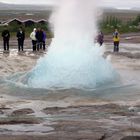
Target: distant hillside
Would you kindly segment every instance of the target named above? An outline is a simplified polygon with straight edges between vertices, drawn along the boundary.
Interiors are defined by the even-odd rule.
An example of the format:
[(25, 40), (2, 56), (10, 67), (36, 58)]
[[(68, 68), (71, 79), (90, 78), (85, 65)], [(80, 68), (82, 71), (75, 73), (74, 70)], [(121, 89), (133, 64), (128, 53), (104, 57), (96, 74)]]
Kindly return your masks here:
[(29, 10), (33, 11), (36, 10), (34, 11), (39, 10), (49, 10), (53, 8), (51, 6), (43, 5), (26, 5), (12, 4), (8, 4), (0, 2), (0, 10)]

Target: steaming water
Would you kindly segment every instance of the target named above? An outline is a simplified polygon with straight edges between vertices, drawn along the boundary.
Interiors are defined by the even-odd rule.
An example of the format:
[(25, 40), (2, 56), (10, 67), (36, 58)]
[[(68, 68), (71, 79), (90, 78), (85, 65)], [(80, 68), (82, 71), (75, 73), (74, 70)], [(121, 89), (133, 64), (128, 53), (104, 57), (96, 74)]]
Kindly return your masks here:
[(88, 2), (84, 0), (72, 0), (70, 1), (66, 0), (62, 0), (58, 9), (56, 13), (53, 15), (54, 31), (55, 38), (53, 40), (48, 52), (45, 57), (41, 58), (37, 63), (36, 67), (31, 71), (28, 82), (29, 87), (38, 88), (79, 88), (94, 88), (100, 86), (106, 85), (108, 83), (116, 81), (118, 77), (117, 73), (115, 71), (109, 63), (103, 58), (101, 54), (102, 52), (100, 48), (95, 45), (93, 41), (96, 35), (97, 28), (96, 27), (98, 9), (97, 0), (88, 0)]
[[(88, 4), (85, 0), (65, 0), (60, 2), (60, 6), (58, 10), (53, 16), (52, 20), (54, 24), (54, 32), (55, 36), (52, 42), (46, 55), (38, 60), (37, 65), (29, 72), (21, 74), (16, 74), (9, 77), (5, 77), (0, 79), (0, 83), (1, 93), (27, 99), (31, 99), (44, 100), (48, 102), (52, 102), (51, 105), (57, 106), (63, 104), (67, 104), (78, 105), (76, 103), (87, 104), (91, 99), (93, 103), (99, 100), (116, 100), (131, 100), (136, 101), (136, 99), (139, 99), (139, 86), (131, 86), (126, 83), (127, 86), (124, 86), (118, 83), (119, 76), (110, 63), (102, 56), (104, 53), (101, 47), (96, 46), (93, 41), (97, 30), (96, 25), (97, 21), (97, 5), (96, 1), (92, 0), (88, 0)], [(125, 70), (124, 69), (123, 78), (124, 79), (131, 81), (135, 73), (130, 73)], [(135, 78), (138, 78), (137, 73)], [(124, 60), (128, 62), (128, 60)]]
[[(31, 108), (35, 111), (34, 115), (40, 119), (43, 118), (42, 124), (32, 125), (27, 125), (23, 124), (17, 125), (1, 125), (1, 134), (9, 134), (23, 135), (45, 134), (53, 129), (47, 126), (51, 124), (47, 121), (49, 120), (57, 122), (59, 120), (68, 120), (77, 121), (86, 119), (90, 120), (97, 119), (93, 116), (99, 117), (98, 119), (100, 122), (100, 113), (102, 117), (103, 112), (96, 112), (91, 115), (88, 111), (80, 114), (79, 106), (83, 106), (97, 104), (109, 103), (113, 102), (124, 105), (130, 105), (132, 106), (139, 105), (140, 101), (140, 88), (139, 84), (132, 85), (132, 80), (136, 83), (140, 83), (139, 72), (139, 67), (134, 66), (132, 60), (130, 62), (122, 56), (120, 60), (126, 63), (128, 67), (118, 68), (120, 64), (116, 56), (115, 62), (119, 71), (121, 69), (120, 75), (121, 73), (122, 80), (126, 85), (116, 84), (119, 78), (119, 76), (108, 61), (103, 58), (102, 53), (103, 55), (102, 49), (95, 45), (93, 45), (93, 40), (96, 30), (96, 5), (92, 5), (96, 1), (88, 0), (89, 3), (84, 3), (84, 0), (65, 0), (57, 16), (54, 27), (55, 33), (55, 37), (46, 56), (41, 58), (37, 63), (36, 67), (30, 72), (18, 73), (4, 78), (0, 77), (0, 97), (1, 105), (10, 108), (10, 110), (4, 110), (5, 115), (1, 114), (1, 118), (9, 116), (12, 110), (23, 108)], [(74, 113), (63, 114), (61, 115), (47, 115), (43, 113), (43, 109), (47, 107), (57, 107), (73, 106), (78, 106)], [(7, 63), (8, 69), (11, 65), (15, 65), (9, 69), (13, 72), (17, 65), (17, 62), (21, 62), (23, 66), (28, 61), (32, 61), (27, 54), (25, 61), (25, 57), (21, 57), (13, 59), (16, 63), (15, 64)], [(109, 125), (107, 129), (112, 127), (112, 119), (111, 123), (106, 119)], [(120, 123), (124, 125), (124, 119), (120, 119)], [(110, 118), (115, 118), (112, 114), (108, 113)], [(131, 72), (130, 65), (135, 70)], [(131, 51), (135, 48), (132, 45)], [(139, 60), (137, 59), (137, 64), (139, 64)], [(1, 61), (6, 59), (4, 57)], [(118, 119), (116, 123), (119, 123)], [(27, 63), (28, 65), (32, 63)], [(20, 72), (20, 68), (18, 68)]]
[[(85, 104), (89, 104), (90, 99), (92, 103), (101, 100), (101, 101), (118, 100), (130, 100), (136, 101), (136, 99), (139, 99), (139, 86), (131, 86), (126, 83), (124, 83), (128, 86), (121, 85), (119, 80), (119, 76), (112, 66), (103, 56), (104, 53), (101, 47), (96, 46), (93, 41), (95, 37), (97, 29), (96, 27), (97, 19), (97, 1), (93, 0), (88, 0), (88, 3), (84, 0), (62, 0), (59, 7), (57, 11), (53, 16), (52, 20), (54, 25), (53, 26), (55, 36), (52, 42), (46, 55), (38, 60), (37, 65), (30, 72), (12, 75), (13, 76), (6, 77), (0, 79), (0, 85), (1, 93), (26, 99), (33, 100), (35, 99), (40, 100), (44, 100), (48, 102), (53, 106), (56, 106), (68, 104), (73, 105), (77, 105), (77, 103)], [(125, 70), (123, 74), (123, 79), (131, 81), (135, 72), (131, 74)], [(21, 63), (24, 60), (20, 60)], [(128, 60), (122, 60), (126, 62)], [(136, 78), (138, 77), (136, 73)]]

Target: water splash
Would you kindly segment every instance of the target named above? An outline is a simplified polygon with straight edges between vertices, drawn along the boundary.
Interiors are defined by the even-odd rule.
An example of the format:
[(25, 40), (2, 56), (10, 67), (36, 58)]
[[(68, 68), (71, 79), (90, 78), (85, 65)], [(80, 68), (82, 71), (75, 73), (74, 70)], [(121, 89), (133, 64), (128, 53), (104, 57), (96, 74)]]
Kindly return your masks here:
[(55, 37), (52, 41), (47, 54), (43, 57), (38, 60), (37, 64), (30, 74), (28, 81), (28, 86), (36, 88), (94, 88), (112, 82), (116, 80), (118, 76), (115, 71), (109, 63), (109, 62), (104, 59), (101, 54), (101, 48), (95, 45), (93, 41), (96, 35), (97, 28), (96, 27), (97, 20), (98, 6), (97, 0), (88, 0), (88, 2), (84, 0), (61, 0), (60, 5), (53, 17), (54, 29), (54, 33)]

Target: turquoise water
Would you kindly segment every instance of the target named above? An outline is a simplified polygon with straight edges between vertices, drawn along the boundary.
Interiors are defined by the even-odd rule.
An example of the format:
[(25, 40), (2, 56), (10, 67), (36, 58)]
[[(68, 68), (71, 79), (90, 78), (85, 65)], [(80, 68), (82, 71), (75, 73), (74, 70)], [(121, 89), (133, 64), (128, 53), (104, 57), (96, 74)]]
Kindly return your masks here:
[(87, 98), (95, 100), (110, 101), (133, 101), (138, 100), (140, 96), (140, 87), (139, 85), (129, 84), (118, 84), (110, 85), (112, 84), (101, 86), (103, 87), (99, 87), (91, 89), (76, 89), (72, 88), (66, 89), (50, 89), (34, 88), (28, 87), (23, 84), (16, 83), (14, 80), (12, 82), (10, 78), (7, 80), (1, 79), (0, 82), (1, 93), (4, 94), (12, 96), (19, 97), (25, 99), (29, 99), (34, 100), (34, 99), (50, 101), (51, 100), (55, 101), (62, 100), (66, 98), (70, 98), (71, 101), (75, 99), (76, 98), (81, 98), (86, 100)]

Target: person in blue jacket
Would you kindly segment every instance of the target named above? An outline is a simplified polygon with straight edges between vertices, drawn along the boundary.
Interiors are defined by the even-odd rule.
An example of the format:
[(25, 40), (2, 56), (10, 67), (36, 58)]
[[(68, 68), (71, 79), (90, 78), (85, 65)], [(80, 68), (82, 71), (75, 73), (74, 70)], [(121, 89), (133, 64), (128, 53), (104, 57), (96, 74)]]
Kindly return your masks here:
[(47, 37), (46, 33), (42, 28), (43, 36), (43, 48), (44, 52), (46, 48), (46, 41)]

